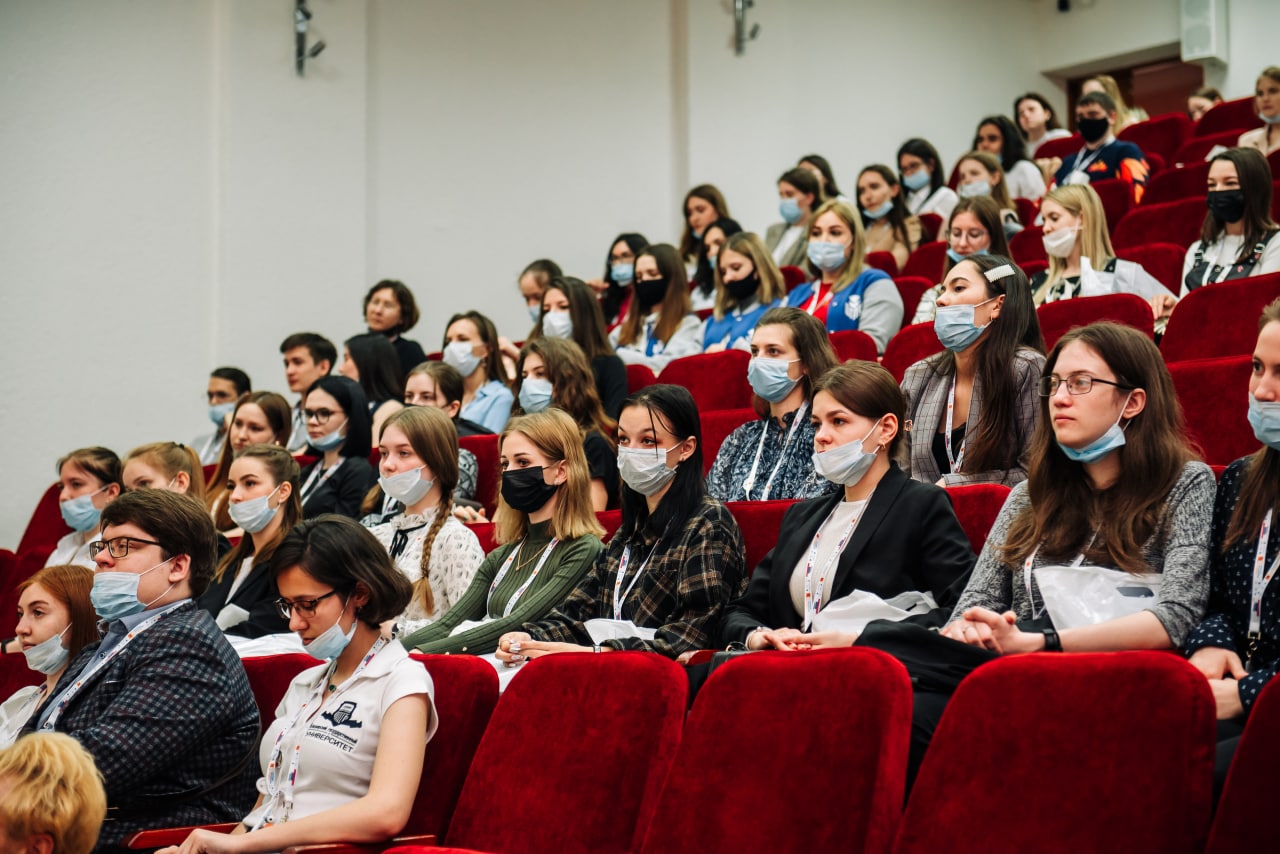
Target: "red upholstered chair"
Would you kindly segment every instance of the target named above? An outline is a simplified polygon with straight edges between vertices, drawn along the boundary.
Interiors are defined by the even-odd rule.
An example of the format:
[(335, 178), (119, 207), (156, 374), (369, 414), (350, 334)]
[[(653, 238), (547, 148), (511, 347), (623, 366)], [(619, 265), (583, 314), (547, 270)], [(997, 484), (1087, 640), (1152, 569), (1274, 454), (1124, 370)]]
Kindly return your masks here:
[[(1271, 205), (1271, 214), (1273, 221), (1280, 217), (1280, 181), (1273, 181), (1273, 193)], [(1272, 169), (1276, 168), (1273, 164)]]
[(828, 334), (829, 338), (838, 358), (841, 362), (849, 360), (859, 360), (876, 362), (879, 354), (874, 339), (864, 332), (857, 330), (845, 330)]
[(1238, 134), (1263, 125), (1257, 114), (1255, 99), (1250, 96), (1219, 103), (1210, 109), (1200, 120), (1193, 129), (1193, 136), (1197, 137), (1232, 131)]
[(1242, 131), (1238, 130), (1229, 130), (1205, 135), (1197, 135), (1183, 144), (1173, 156), (1172, 163), (1176, 165), (1187, 165), (1203, 160), (1215, 146), (1230, 148), (1235, 146)]
[(381, 461), (381, 453), (378, 447), (373, 447), (368, 456), (368, 462), (374, 468), (375, 473), (379, 472), (379, 469)]
[(704, 309), (700, 309), (694, 312), (694, 313), (699, 319), (704, 321), (714, 313), (714, 308), (708, 308)]
[[(45, 675), (28, 667), (25, 656), (21, 654), (7, 654), (0, 657), (0, 695), (6, 699), (19, 689), (24, 687), (38, 685), (44, 681)], [(6, 635), (6, 640), (12, 635)]]
[(1126, 127), (1117, 134), (1118, 139), (1134, 143), (1147, 155), (1154, 153), (1168, 160), (1192, 133), (1193, 125), (1188, 116), (1181, 112), (1161, 114)]
[(476, 498), (483, 506), (491, 520), (496, 509), (500, 477), (499, 438), (497, 434), (472, 435), (459, 438), (459, 447), (469, 451), (476, 457), (478, 469)]
[(1166, 170), (1166, 158), (1154, 152), (1143, 152), (1148, 165), (1148, 178), (1156, 175)]
[(1078, 133), (1074, 133), (1070, 137), (1046, 141), (1040, 145), (1035, 154), (1035, 159), (1066, 158), (1079, 152), (1084, 145), (1083, 139)]
[(1236, 854), (1242, 852), (1270, 850), (1275, 843), (1274, 827), (1265, 819), (1274, 807), (1275, 770), (1280, 760), (1280, 680), (1273, 679), (1262, 690), (1251, 711), (1242, 737), (1239, 743), (1220, 798), (1205, 854)]
[(655, 384), (657, 380), (651, 368), (645, 365), (627, 364), (626, 368), (628, 387), (628, 393), (632, 394), (647, 386)]
[(1097, 194), (1102, 204), (1110, 232), (1114, 232), (1117, 225), (1132, 205), (1133, 199), (1132, 187), (1126, 182), (1119, 179), (1112, 179), (1092, 182), (1091, 186)]
[(938, 283), (936, 279), (932, 279), (921, 276), (914, 276), (901, 275), (893, 279), (904, 305), (904, 326), (908, 325), (923, 294)]
[(944, 221), (942, 217), (935, 213), (926, 213), (917, 215), (922, 231), (922, 238), (921, 242), (931, 242), (937, 240), (939, 233), (943, 227)]
[(809, 281), (810, 277), (801, 267), (790, 265), (780, 267), (780, 271), (783, 277), (786, 288), (788, 293), (793, 290), (801, 284)]
[(1047, 270), (1049, 264), (1045, 259), (1038, 261), (1032, 261), (1020, 262), (1018, 265), (1023, 271), (1026, 276), (1030, 279), (1038, 273)]
[(1259, 446), (1246, 417), (1246, 393), (1252, 372), (1252, 360), (1250, 354), (1229, 357), (1173, 362), (1167, 365), (1184, 412), (1188, 436), (1201, 451), (1204, 461), (1212, 465), (1225, 465), (1256, 450)]
[(1075, 327), (1105, 320), (1117, 322), (1140, 330), (1149, 337), (1154, 338), (1154, 320), (1150, 305), (1135, 294), (1121, 293), (1063, 300), (1044, 304), (1036, 310), (1047, 348), (1052, 348), (1063, 334)]
[(1257, 323), (1263, 308), (1280, 295), (1280, 273), (1208, 285), (1194, 290), (1175, 307), (1161, 343), (1161, 350), (1166, 362), (1234, 355), (1252, 354), (1257, 338)]
[(16, 586), (45, 566), (48, 554), (37, 551), (16, 553), (6, 552), (15, 557), (6, 561), (4, 566), (0, 569), (4, 574), (0, 576), (0, 616), (0, 640), (14, 637), (17, 620), (16, 612), (20, 595)]
[(782, 500), (726, 502), (726, 505), (738, 523), (744, 539), (745, 563), (748, 573), (751, 573), (769, 551), (773, 549), (778, 540), (782, 519), (788, 508), (796, 501), (788, 499)]
[(1187, 247), (1198, 239), (1206, 211), (1204, 196), (1200, 196), (1162, 204), (1140, 206), (1132, 209), (1116, 224), (1112, 232), (1113, 244), (1117, 251), (1134, 246), (1158, 242), (1171, 243)]
[(723, 410), (700, 411), (699, 415), (702, 429), (704, 475), (709, 472), (724, 440), (738, 427), (759, 417), (755, 410), (749, 407)]
[(216, 472), (217, 464), (204, 465), (202, 468), (203, 476), (207, 485), (208, 485)]
[[(633, 850), (639, 833), (646, 825), (677, 749), (686, 706), (687, 682), (683, 667), (652, 653), (617, 652), (603, 655), (565, 653), (532, 660), (525, 665), (500, 698), (477, 749), (444, 841), (446, 845), (495, 852), (621, 852)], [(521, 803), (512, 804), (513, 792)]]
[(1181, 290), (1181, 274), (1186, 251), (1183, 247), (1169, 243), (1152, 243), (1136, 246), (1131, 246), (1117, 252), (1119, 257), (1139, 264), (1171, 292), (1176, 295)]
[(940, 280), (946, 258), (947, 243), (941, 240), (928, 243), (923, 243), (911, 253), (901, 272), (905, 276), (919, 276), (936, 283)]
[(954, 511), (971, 544), (971, 548), (976, 554), (980, 553), (992, 526), (1010, 492), (1010, 488), (1001, 484), (975, 484), (947, 488), (946, 492), (952, 503)]
[(886, 852), (890, 848), (901, 814), (912, 699), (909, 676), (899, 661), (874, 649), (852, 649), (804, 652), (764, 652), (735, 659), (712, 674), (700, 691), (687, 719), (680, 748), (640, 852), (741, 851), (802, 852), (837, 851)]
[(890, 339), (883, 354), (882, 364), (900, 383), (907, 368), (919, 360), (942, 351), (943, 347), (935, 332), (933, 322), (927, 322), (905, 327)]
[(60, 484), (55, 483), (46, 489), (40, 498), (26, 527), (16, 550), (20, 554), (37, 552), (44, 556), (51, 554), (60, 538), (72, 532), (62, 518), (59, 504)]
[(1025, 654), (1005, 657), (982, 666), (961, 683), (942, 717), (912, 790), (895, 848), (896, 853), (1006, 849), (1024, 844), (1044, 852), (1111, 851), (1200, 854), (1209, 831), (1216, 710), (1207, 680), (1181, 657), (1164, 652)]
[(868, 266), (884, 271), (891, 277), (896, 277), (899, 273), (897, 262), (892, 253), (881, 251), (866, 253), (865, 262)]
[(1210, 164), (1206, 160), (1165, 171), (1153, 177), (1148, 181), (1140, 203), (1141, 206), (1173, 201), (1195, 196), (1202, 196), (1206, 193), (1207, 178)]
[(661, 382), (683, 386), (690, 391), (700, 411), (739, 408), (750, 406), (752, 393), (746, 375), (750, 355), (744, 351), (730, 349), (718, 352), (693, 355), (673, 360), (662, 371)]
[(1043, 243), (1043, 228), (1032, 225), (1017, 233), (1009, 241), (1009, 247), (1012, 259), (1020, 265), (1030, 261), (1047, 261), (1047, 255)]
[(242, 662), (260, 715), (260, 730), (265, 731), (275, 719), (277, 709), (293, 679), (305, 669), (316, 666), (322, 662), (303, 652), (242, 658)]
[(1019, 221), (1026, 227), (1031, 228), (1039, 214), (1039, 204), (1037, 200), (1022, 198), (1014, 198), (1013, 200)]
[(614, 509), (616, 510), (597, 511), (596, 516), (598, 521), (605, 529), (605, 535), (602, 541), (607, 543), (613, 536), (621, 525), (621, 509)]
[(487, 554), (497, 547), (495, 536), (495, 524), (492, 522), (475, 522), (473, 523), (464, 523), (476, 536), (483, 551)]

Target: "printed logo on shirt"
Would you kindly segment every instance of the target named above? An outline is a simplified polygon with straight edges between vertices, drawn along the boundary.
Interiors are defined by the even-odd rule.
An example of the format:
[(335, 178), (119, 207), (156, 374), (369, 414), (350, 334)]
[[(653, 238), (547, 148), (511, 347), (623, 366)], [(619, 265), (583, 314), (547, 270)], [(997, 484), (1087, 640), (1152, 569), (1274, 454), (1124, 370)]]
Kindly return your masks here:
[(352, 716), (357, 704), (353, 701), (344, 701), (335, 709), (331, 712), (321, 713), (322, 718), (329, 721), (335, 727), (345, 726), (355, 729), (360, 729), (364, 726), (361, 721), (355, 720)]
[(844, 308), (844, 312), (847, 318), (853, 321), (858, 321), (861, 311), (861, 297), (855, 294), (850, 296), (846, 302)]

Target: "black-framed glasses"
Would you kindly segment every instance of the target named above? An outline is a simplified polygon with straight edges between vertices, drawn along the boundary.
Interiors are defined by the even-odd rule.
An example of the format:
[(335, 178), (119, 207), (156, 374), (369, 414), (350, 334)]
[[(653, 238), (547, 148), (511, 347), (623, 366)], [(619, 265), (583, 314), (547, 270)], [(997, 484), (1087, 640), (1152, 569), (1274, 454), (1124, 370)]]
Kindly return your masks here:
[(319, 409), (306, 409), (302, 410), (303, 417), (307, 421), (314, 420), (322, 424), (327, 422), (335, 413), (335, 411), (325, 408)]
[(1041, 397), (1051, 397), (1055, 395), (1060, 385), (1065, 384), (1069, 395), (1081, 395), (1089, 393), (1094, 383), (1100, 383), (1126, 390), (1133, 390), (1133, 387), (1116, 382), (1090, 376), (1086, 374), (1073, 374), (1064, 379), (1055, 374), (1040, 378), (1039, 393)]
[(289, 601), (283, 598), (278, 598), (275, 602), (277, 610), (281, 617), (287, 620), (291, 618), (293, 612), (296, 611), (305, 618), (314, 618), (319, 603), (339, 592), (335, 589), (315, 599)]
[(89, 548), (89, 554), (91, 558), (95, 558), (104, 550), (108, 550), (111, 557), (117, 559), (127, 557), (132, 547), (149, 545), (162, 546), (160, 542), (128, 536), (120, 536), (107, 540), (101, 540), (90, 543)]

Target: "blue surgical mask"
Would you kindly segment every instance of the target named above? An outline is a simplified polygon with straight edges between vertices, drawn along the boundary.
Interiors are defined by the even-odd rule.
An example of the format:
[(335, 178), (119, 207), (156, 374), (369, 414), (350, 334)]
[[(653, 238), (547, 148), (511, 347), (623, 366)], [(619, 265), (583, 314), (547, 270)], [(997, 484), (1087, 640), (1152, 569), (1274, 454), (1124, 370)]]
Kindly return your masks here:
[(794, 197), (780, 199), (779, 210), (780, 214), (786, 223), (793, 225), (798, 222), (804, 217), (798, 202)]
[(234, 401), (209, 406), (209, 417), (211, 421), (219, 430), (223, 429), (226, 416), (233, 412), (236, 404)]
[(960, 185), (957, 189), (958, 195), (962, 198), (968, 198), (987, 195), (991, 195), (991, 184), (987, 181), (979, 181)]
[(379, 476), (379, 484), (383, 492), (406, 507), (415, 505), (424, 498), (434, 485), (434, 481), (425, 479), (422, 475), (426, 466), (421, 466), (389, 476)]
[(101, 571), (95, 573), (90, 593), (91, 602), (99, 617), (110, 622), (141, 612), (167, 593), (175, 585), (171, 584), (167, 590), (150, 602), (144, 604), (137, 597), (141, 576), (146, 574), (170, 562), (174, 558), (169, 558), (140, 573), (134, 573), (114, 571)]
[(109, 484), (91, 493), (85, 494), (60, 503), (60, 512), (66, 524), (74, 530), (82, 533), (96, 527), (99, 522), (101, 511), (93, 502), (93, 497), (108, 488)]
[(816, 267), (825, 272), (833, 272), (841, 267), (846, 261), (845, 253), (848, 247), (842, 243), (815, 241), (810, 241), (807, 246), (807, 253), (809, 261)]
[(1258, 117), (1263, 123), (1269, 125), (1280, 124), (1280, 112), (1273, 116), (1268, 116), (1259, 112)]
[(567, 311), (549, 310), (542, 316), (542, 328), (544, 335), (555, 338), (568, 339), (572, 337), (573, 329), (572, 315)]
[(541, 316), (541, 306), (527, 306), (531, 322), (537, 323)]
[(845, 486), (853, 486), (858, 483), (875, 462), (876, 451), (868, 452), (864, 450), (863, 445), (879, 427), (881, 420), (877, 420), (871, 431), (860, 441), (849, 442), (812, 455), (813, 464), (816, 472), (830, 482)]
[(716, 270), (718, 255), (714, 254), (708, 254), (708, 263), (711, 270), (714, 273)]
[(280, 509), (279, 503), (274, 507), (270, 506), (269, 500), (283, 484), (274, 489), (267, 495), (235, 503), (228, 503), (228, 514), (234, 523), (249, 534), (257, 533), (265, 529), (275, 517)]
[(954, 352), (961, 352), (973, 344), (982, 334), (986, 327), (975, 325), (975, 311), (977, 307), (991, 301), (994, 297), (978, 304), (967, 304), (947, 306), (937, 305), (934, 322), (936, 335), (943, 346)]
[[(335, 623), (305, 646), (306, 652), (316, 658), (324, 660), (334, 660), (343, 652), (354, 636), (358, 622), (358, 618), (353, 618), (350, 630), (344, 633), (340, 626), (341, 613)], [(348, 602), (344, 601), (343, 615)]]
[(454, 341), (446, 346), (442, 355), (442, 361), (454, 368), (464, 377), (470, 376), (481, 364), (481, 357), (474, 354), (472, 342), (466, 341)]
[(52, 674), (61, 668), (67, 661), (69, 657), (69, 649), (62, 645), (62, 637), (70, 627), (70, 623), (61, 632), (28, 649), (24, 649), (23, 653), (29, 668), (45, 675)]
[(756, 394), (771, 403), (778, 403), (785, 399), (795, 387), (800, 380), (788, 377), (789, 366), (793, 360), (756, 357), (749, 361), (747, 376), (749, 383)]
[(633, 281), (634, 277), (634, 263), (630, 262), (623, 263), (619, 262), (611, 264), (610, 272), (610, 276), (614, 283), (621, 285), (626, 285)]
[(920, 168), (909, 175), (903, 175), (901, 179), (903, 185), (913, 192), (929, 185), (931, 181), (931, 173), (925, 169)]
[(347, 423), (346, 418), (336, 429), (321, 437), (310, 441), (311, 446), (317, 450), (323, 452), (334, 450), (340, 447), (345, 440), (345, 436), (343, 430)]
[[(1084, 463), (1093, 463), (1102, 459), (1113, 451), (1126, 444), (1125, 433), (1119, 422), (1123, 417), (1124, 406), (1122, 406), (1121, 413), (1111, 427), (1100, 437), (1083, 448), (1077, 449), (1064, 445), (1060, 442), (1057, 443), (1062, 452), (1071, 460)], [(1126, 398), (1125, 407), (1131, 397), (1131, 392)]]
[(551, 382), (545, 379), (531, 377), (526, 379), (522, 382), (519, 397), (519, 402), (526, 414), (540, 412), (548, 408), (551, 402), (553, 387)]
[(1250, 393), (1248, 408), (1248, 419), (1258, 441), (1270, 448), (1280, 451), (1280, 402), (1259, 401)]
[(890, 199), (873, 209), (862, 209), (862, 213), (869, 219), (874, 220), (880, 219), (887, 215), (893, 208), (893, 201)]
[(988, 249), (984, 248), (976, 251), (968, 255), (964, 255), (949, 248), (945, 252), (949, 259), (955, 263), (958, 263), (969, 258), (976, 256), (989, 254)]

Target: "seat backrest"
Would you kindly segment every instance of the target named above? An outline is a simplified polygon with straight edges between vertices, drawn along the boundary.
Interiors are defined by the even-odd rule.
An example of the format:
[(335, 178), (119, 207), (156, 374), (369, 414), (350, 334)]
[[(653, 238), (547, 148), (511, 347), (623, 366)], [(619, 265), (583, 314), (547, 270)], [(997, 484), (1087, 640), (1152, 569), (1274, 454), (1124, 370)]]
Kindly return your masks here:
[(1119, 222), (1132, 206), (1133, 196), (1132, 187), (1125, 181), (1118, 179), (1108, 179), (1092, 182), (1090, 186), (1095, 190), (1102, 204), (1108, 225), (1109, 232), (1113, 232)]
[(993, 524), (1008, 496), (1010, 488), (1001, 484), (972, 484), (960, 486), (950, 487), (945, 491), (952, 503), (953, 509), (968, 539), (975, 554), (980, 554)]
[(1112, 232), (1113, 244), (1117, 251), (1133, 246), (1157, 242), (1173, 243), (1187, 248), (1198, 239), (1206, 212), (1204, 195), (1161, 204), (1135, 207), (1122, 217)]
[(921, 242), (931, 242), (937, 240), (940, 231), (944, 224), (944, 220), (939, 214), (933, 213), (924, 213), (917, 216), (921, 226), (922, 235)]
[(1168, 160), (1191, 134), (1193, 129), (1192, 120), (1184, 113), (1177, 112), (1158, 115), (1126, 127), (1117, 134), (1118, 139), (1134, 143), (1146, 154), (1154, 153)]
[(748, 407), (723, 410), (699, 411), (702, 435), (704, 474), (709, 472), (725, 439), (738, 427), (759, 417), (754, 409)]
[(304, 653), (283, 654), (247, 657), (241, 660), (259, 711), (261, 731), (265, 731), (275, 719), (277, 708), (295, 677), (304, 670), (319, 665), (320, 661)]
[(645, 387), (655, 384), (657, 380), (651, 368), (646, 365), (626, 364), (628, 394), (634, 393)]
[(894, 283), (898, 290), (903, 303), (904, 311), (904, 326), (909, 324), (924, 293), (939, 283), (935, 279), (931, 279), (921, 276), (900, 275), (894, 279)]
[(809, 276), (802, 268), (792, 265), (787, 265), (779, 268), (784, 280), (785, 286), (788, 293), (809, 280)]
[(971, 851), (997, 827), (1005, 840), (1038, 840), (1029, 847), (1055, 851), (1202, 852), (1209, 830), (1216, 710), (1206, 678), (1180, 657), (1162, 652), (1009, 655), (979, 667), (960, 684), (942, 717), (916, 778), (895, 848), (897, 853), (949, 851), (959, 839)]
[(59, 483), (54, 483), (46, 489), (38, 501), (15, 552), (22, 554), (37, 552), (46, 557), (53, 552), (59, 539), (73, 531), (62, 518), (59, 501), (61, 487)]
[(890, 339), (883, 354), (882, 365), (901, 383), (906, 369), (919, 360), (942, 351), (943, 347), (934, 330), (934, 323), (928, 322), (905, 327)]
[(743, 408), (751, 405), (752, 392), (747, 380), (747, 366), (750, 356), (745, 351), (730, 349), (718, 352), (699, 354), (676, 359), (669, 363), (661, 372), (661, 382), (682, 386), (689, 390), (700, 411)]
[(901, 272), (905, 276), (920, 276), (935, 284), (941, 279), (948, 243), (940, 240), (920, 244), (910, 255)]
[(499, 437), (496, 433), (459, 437), (459, 447), (471, 452), (476, 458), (478, 469), (476, 491), (476, 498), (484, 507), (488, 516), (491, 520), (496, 509), (500, 477)]
[(1047, 271), (1048, 265), (1047, 260), (1040, 260), (1036, 261), (1028, 261), (1020, 262), (1018, 265), (1029, 279), (1033, 277), (1040, 272)]
[(878, 357), (878, 350), (875, 341), (866, 333), (859, 330), (844, 330), (828, 334), (830, 341), (839, 361), (858, 360), (876, 362)]
[[(616, 652), (605, 655), (566, 653), (538, 658), (523, 665), (500, 699), (476, 751), (444, 841), (450, 846), (488, 851), (551, 852), (631, 851), (642, 816), (649, 814), (678, 747), (687, 699), (687, 678), (683, 669), (667, 658), (645, 652)], [(519, 804), (512, 803), (512, 792), (518, 793)]]
[(1152, 243), (1136, 246), (1131, 246), (1119, 251), (1119, 257), (1139, 264), (1168, 290), (1175, 295), (1180, 292), (1182, 269), (1186, 251), (1183, 247), (1169, 243)]
[(1185, 198), (1202, 196), (1206, 193), (1207, 178), (1210, 165), (1209, 161), (1202, 161), (1166, 171), (1152, 177), (1146, 185), (1140, 204), (1142, 206), (1179, 200)]
[(760, 562), (777, 543), (783, 516), (787, 510), (795, 501), (790, 499), (782, 500), (729, 502), (725, 505), (734, 517), (738, 524), (743, 536), (745, 565), (748, 573), (752, 573)]
[(1204, 160), (1211, 150), (1218, 145), (1227, 148), (1235, 147), (1241, 130), (1227, 130), (1220, 132), (1196, 136), (1187, 140), (1174, 154), (1172, 161), (1174, 165), (1185, 165)]
[(498, 546), (495, 537), (495, 523), (491, 521), (487, 522), (472, 522), (464, 523), (466, 527), (472, 531), (476, 536), (481, 548), (486, 555)]
[(611, 539), (621, 525), (622, 512), (619, 508), (614, 510), (598, 511), (596, 513), (597, 520), (605, 530), (605, 534), (602, 539), (606, 543)]
[(1047, 348), (1052, 348), (1063, 335), (1072, 328), (1106, 320), (1117, 322), (1137, 329), (1154, 339), (1154, 318), (1149, 304), (1139, 296), (1129, 293), (1119, 293), (1062, 300), (1043, 304), (1036, 311)]
[(1039, 214), (1039, 204), (1037, 200), (1018, 197), (1012, 200), (1014, 204), (1016, 213), (1019, 221), (1024, 227), (1032, 227)]
[(1176, 306), (1169, 320), (1161, 345), (1161, 350), (1166, 362), (1233, 355), (1252, 354), (1256, 343), (1258, 329), (1257, 324), (1263, 308), (1280, 295), (1280, 272), (1266, 275), (1219, 283), (1195, 289)]
[(1275, 843), (1274, 826), (1262, 819), (1274, 807), (1275, 773), (1280, 756), (1280, 680), (1272, 679), (1267, 683), (1254, 703), (1228, 773), (1213, 822), (1206, 854), (1236, 854), (1240, 852), (1269, 850)]
[(434, 691), (433, 699), (438, 718), (438, 732), (427, 745), (422, 776), (409, 821), (403, 831), (403, 835), (433, 834), (443, 838), (463, 787), (477, 747), (485, 731), (498, 699), (498, 679), (493, 667), (484, 659), (467, 655), (428, 655), (414, 653), (410, 656), (424, 665), (431, 677)]
[(1246, 417), (1244, 403), (1252, 371), (1252, 358), (1249, 354), (1229, 357), (1173, 362), (1167, 365), (1184, 414), (1188, 437), (1199, 449), (1205, 462), (1214, 465), (1225, 465), (1258, 449), (1258, 443)]
[(1251, 129), (1261, 126), (1262, 122), (1257, 113), (1255, 98), (1251, 96), (1222, 102), (1213, 106), (1199, 121), (1193, 129), (1193, 136), (1198, 137), (1216, 134), (1226, 131), (1234, 131), (1237, 135)]
[(884, 271), (891, 277), (897, 276), (899, 272), (896, 260), (892, 253), (884, 251), (868, 252), (865, 257), (865, 262), (867, 266)]
[[(901, 815), (912, 697), (909, 675), (898, 661), (876, 649), (854, 648), (811, 652), (766, 652), (740, 657), (717, 669), (701, 688), (687, 719), (680, 748), (641, 848), (643, 852), (702, 851), (767, 851), (790, 852), (847, 851), (881, 852), (889, 849)], [(743, 749), (750, 745), (768, 746), (762, 750)]]
[(20, 597), (18, 585), (29, 578), (46, 565), (48, 554), (37, 551), (15, 553), (6, 551), (5, 554), (14, 556), (4, 561), (0, 569), (3, 573), (0, 577), (0, 638), (11, 638), (15, 635), (17, 620), (17, 609)]
[(1078, 152), (1085, 145), (1082, 136), (1076, 132), (1069, 137), (1045, 141), (1037, 149), (1035, 155), (1036, 159), (1065, 158)]
[(25, 656), (20, 654), (7, 654), (0, 657), (0, 695), (7, 699), (23, 687), (39, 685), (46, 678), (43, 674), (28, 667)]
[(1035, 226), (1030, 226), (1013, 235), (1009, 240), (1009, 250), (1014, 261), (1021, 265), (1026, 262), (1033, 261), (1047, 261), (1047, 255), (1043, 243), (1043, 229)]

